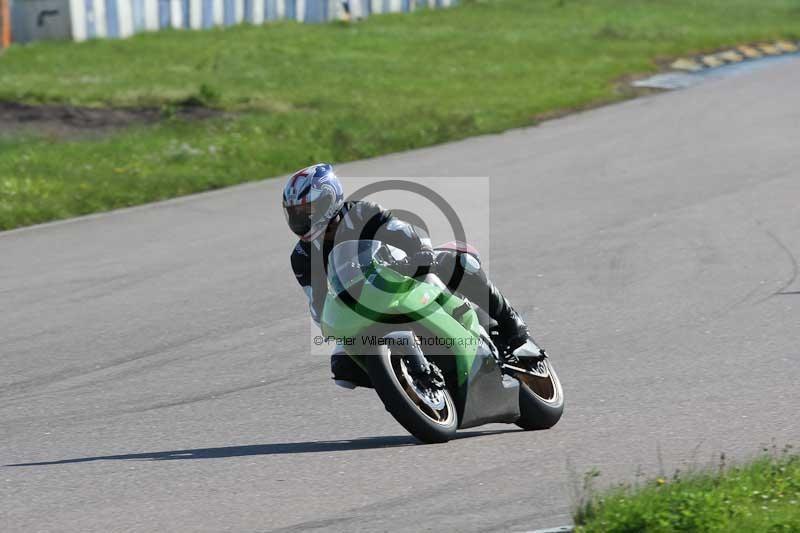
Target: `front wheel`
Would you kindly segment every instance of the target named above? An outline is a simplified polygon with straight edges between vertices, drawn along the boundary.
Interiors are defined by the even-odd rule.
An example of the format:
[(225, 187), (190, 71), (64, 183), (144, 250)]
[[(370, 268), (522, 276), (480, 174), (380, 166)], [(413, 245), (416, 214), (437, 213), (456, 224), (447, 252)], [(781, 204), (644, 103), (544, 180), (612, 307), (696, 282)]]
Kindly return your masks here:
[(404, 428), (417, 438), (426, 443), (439, 443), (446, 442), (455, 436), (457, 425), (457, 415), (454, 403), (450, 394), (446, 389), (437, 389), (426, 387), (411, 375), (398, 346), (393, 353), (386, 349), (380, 354), (366, 356), (364, 360), (366, 368), (375, 389), (386, 409)]
[(520, 363), (524, 369), (531, 373), (514, 372), (513, 376), (521, 383), (519, 403), (521, 415), (515, 424), (526, 430), (536, 430), (547, 429), (555, 425), (562, 416), (564, 404), (564, 396), (560, 381), (549, 359), (545, 357), (526, 363)]

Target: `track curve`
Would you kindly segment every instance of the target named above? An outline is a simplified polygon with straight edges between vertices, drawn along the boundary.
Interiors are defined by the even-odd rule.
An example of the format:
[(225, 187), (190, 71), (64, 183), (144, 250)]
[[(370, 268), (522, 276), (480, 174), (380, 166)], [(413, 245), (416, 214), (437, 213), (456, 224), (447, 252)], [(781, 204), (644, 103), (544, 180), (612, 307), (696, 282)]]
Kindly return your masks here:
[(553, 353), (569, 401), (562, 421), (551, 431), (527, 433), (503, 426), (488, 426), (442, 446), (416, 446), (367, 390), (345, 391), (332, 386), (325, 358), (309, 356), (303, 296), (292, 280), (287, 258), (292, 245), (278, 206), (278, 179), (130, 210), (0, 234), (0, 466), (0, 529), (7, 531), (252, 531), (305, 529), (352, 530), (521, 530), (564, 524), (583, 471), (598, 467), (602, 482), (634, 481), (638, 475), (708, 464), (721, 451), (740, 459), (757, 453), (762, 445), (798, 442), (796, 379), (800, 365), (800, 284), (796, 275), (800, 241), (800, 108), (797, 104), (800, 60), (747, 75), (599, 109), (526, 129), (340, 166), (342, 176), (490, 175), (492, 179), (491, 274), (526, 314), (540, 342)]

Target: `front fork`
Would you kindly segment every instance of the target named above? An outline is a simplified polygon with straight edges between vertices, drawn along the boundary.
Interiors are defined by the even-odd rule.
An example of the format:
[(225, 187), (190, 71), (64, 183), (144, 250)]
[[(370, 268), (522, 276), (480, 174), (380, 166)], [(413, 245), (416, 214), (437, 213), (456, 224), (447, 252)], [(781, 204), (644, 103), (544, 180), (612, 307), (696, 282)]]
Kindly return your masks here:
[(384, 337), (393, 340), (392, 344), (405, 347), (401, 352), (401, 356), (406, 365), (412, 378), (416, 380), (425, 388), (429, 388), (437, 390), (441, 390), (445, 388), (445, 381), (440, 369), (434, 364), (427, 360), (415, 337), (411, 331), (405, 331), (401, 332), (392, 332)]

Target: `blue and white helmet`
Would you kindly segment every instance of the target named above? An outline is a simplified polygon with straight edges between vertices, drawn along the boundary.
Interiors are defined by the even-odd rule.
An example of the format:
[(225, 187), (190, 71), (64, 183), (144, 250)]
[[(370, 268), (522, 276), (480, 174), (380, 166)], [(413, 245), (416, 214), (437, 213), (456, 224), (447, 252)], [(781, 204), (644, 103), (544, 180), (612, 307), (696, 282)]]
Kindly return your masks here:
[(319, 163), (303, 169), (293, 174), (289, 179), (284, 189), (283, 196), (283, 207), (287, 222), (291, 230), (304, 241), (311, 241), (323, 234), (329, 223), (340, 211), (344, 202), (343, 188), (333, 169), (332, 165), (325, 163)]

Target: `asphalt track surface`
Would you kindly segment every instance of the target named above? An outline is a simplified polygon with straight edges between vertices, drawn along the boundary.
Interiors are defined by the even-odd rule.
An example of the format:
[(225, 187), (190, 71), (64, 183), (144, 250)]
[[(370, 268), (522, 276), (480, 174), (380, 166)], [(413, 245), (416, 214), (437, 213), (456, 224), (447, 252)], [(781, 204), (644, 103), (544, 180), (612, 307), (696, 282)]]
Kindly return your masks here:
[(281, 179), (155, 205), (0, 235), (0, 531), (75, 531), (460, 530), (523, 530), (566, 523), (583, 473), (596, 467), (600, 486), (713, 463), (723, 450), (730, 461), (752, 457), (764, 446), (798, 443), (798, 378), (800, 367), (800, 282), (796, 257), (800, 256), (800, 62), (795, 61), (753, 73), (575, 115), (536, 127), (340, 166), (342, 176), (491, 176), (491, 274), (525, 313), (560, 371), (568, 401), (563, 420), (553, 430), (527, 433), (499, 425), (481, 427), (446, 445), (418, 446), (384, 410), (371, 390), (346, 391), (331, 384), (326, 358), (310, 355), (304, 298), (289, 271), (288, 254), (293, 244), (277, 205)]

